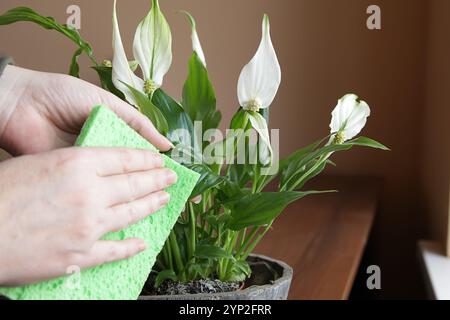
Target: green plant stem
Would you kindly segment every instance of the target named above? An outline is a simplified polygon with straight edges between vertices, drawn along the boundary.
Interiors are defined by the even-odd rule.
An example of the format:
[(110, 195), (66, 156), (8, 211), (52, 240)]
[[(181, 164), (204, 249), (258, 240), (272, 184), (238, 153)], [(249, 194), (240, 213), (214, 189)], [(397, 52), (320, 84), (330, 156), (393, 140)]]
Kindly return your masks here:
[(196, 226), (197, 220), (196, 222), (196, 217), (194, 209), (194, 206), (192, 202), (190, 202), (189, 205), (190, 225), (190, 240), (189, 238), (190, 244), (191, 250), (192, 250), (190, 254), (191, 257), (194, 258), (196, 249)]
[(259, 227), (253, 227), (252, 231), (250, 233), (245, 239), (245, 240), (238, 250), (237, 251), (235, 255), (238, 258), (238, 260), (241, 254), (245, 249), (253, 238), (257, 233), (259, 229)]
[[(219, 276), (220, 280), (223, 280), (225, 275), (224, 274), (224, 269), (225, 259), (223, 258), (222, 257), (219, 261)], [(227, 230), (226, 233), (225, 239), (223, 247), (226, 248), (228, 246), (229, 238), (228, 236), (229, 230)]]
[(174, 270), (173, 260), (172, 255), (170, 243), (170, 240), (168, 239), (164, 248), (165, 254), (166, 255), (168, 260), (167, 261), (168, 264), (170, 269), (173, 270)]
[(317, 161), (306, 173), (302, 175), (300, 179), (299, 178), (300, 183), (295, 184), (294, 186), (288, 189), (286, 189), (287, 184), (288, 184), (293, 177), (295, 177), (295, 174), (291, 175), (291, 176), (280, 189), (280, 191), (292, 191), (296, 189), (298, 185), (299, 184), (303, 182), (305, 178), (306, 178), (325, 162), (331, 155), (331, 153), (327, 153), (329, 154), (323, 155), (317, 160)]
[(257, 164), (256, 166), (255, 164), (253, 172), (252, 187), (252, 193), (255, 194), (257, 192), (258, 188), (259, 172), (260, 170)]
[[(238, 236), (238, 232), (229, 232), (232, 234), (229, 237), (228, 245), (225, 248), (227, 254), (231, 256), (233, 252), (234, 247), (235, 248)], [(230, 262), (230, 259), (225, 259), (223, 267), (224, 271), (224, 274), (225, 278), (228, 273), (229, 266)]]
[(178, 273), (180, 275), (180, 279), (183, 283), (184, 282), (186, 278), (184, 274), (184, 267), (179, 247), (177, 241), (175, 233), (172, 231), (170, 234), (169, 238), (172, 249), (173, 254)]
[[(232, 255), (237, 243), (239, 232), (233, 232), (231, 239), (230, 244), (228, 248), (227, 252), (230, 256)], [(231, 259), (227, 259), (225, 262), (224, 268), (224, 272), (225, 280), (227, 280), (227, 279), (231, 273), (233, 265), (231, 262)]]
[(207, 228), (206, 221), (203, 217), (208, 211), (208, 203), (210, 195), (210, 193), (209, 191), (205, 191), (205, 192), (202, 196), (201, 205), (202, 211), (200, 215), (200, 225), (202, 230), (210, 235)]
[(257, 236), (257, 237), (247, 249), (242, 256), (242, 260), (246, 260), (251, 253), (252, 253), (255, 248), (259, 243), (261, 240), (270, 229), (271, 228), (273, 223), (275, 220), (275, 219), (270, 222), (270, 223), (264, 230), (262, 233)]
[(243, 245), (246, 237), (247, 229), (248, 228), (243, 228), (245, 229), (241, 230), (240, 235), (241, 239), (240, 240), (240, 244), (239, 248), (241, 248)]

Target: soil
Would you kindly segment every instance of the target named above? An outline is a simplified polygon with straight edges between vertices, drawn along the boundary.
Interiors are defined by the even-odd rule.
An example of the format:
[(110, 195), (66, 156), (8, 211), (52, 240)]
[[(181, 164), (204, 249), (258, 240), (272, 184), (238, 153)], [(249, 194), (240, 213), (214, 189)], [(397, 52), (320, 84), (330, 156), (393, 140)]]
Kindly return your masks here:
[(241, 283), (226, 283), (216, 280), (207, 279), (205, 280), (199, 280), (186, 283), (175, 282), (168, 280), (162, 283), (160, 287), (156, 288), (149, 284), (145, 286), (142, 295), (180, 295), (189, 294), (212, 293), (218, 293), (236, 291), (241, 287)]
[(165, 281), (159, 288), (154, 288), (154, 284), (155, 274), (151, 274), (141, 294), (145, 296), (164, 295), (182, 295), (186, 294), (215, 293), (232, 292), (240, 289), (244, 289), (255, 285), (259, 286), (271, 283), (280, 277), (282, 273), (282, 270), (276, 270), (268, 264), (268, 263), (257, 258), (250, 257), (249, 260), (250, 266), (252, 270), (252, 276), (245, 281), (245, 283), (225, 283), (218, 280), (207, 279), (205, 280), (199, 280), (187, 283), (174, 282), (170, 280)]

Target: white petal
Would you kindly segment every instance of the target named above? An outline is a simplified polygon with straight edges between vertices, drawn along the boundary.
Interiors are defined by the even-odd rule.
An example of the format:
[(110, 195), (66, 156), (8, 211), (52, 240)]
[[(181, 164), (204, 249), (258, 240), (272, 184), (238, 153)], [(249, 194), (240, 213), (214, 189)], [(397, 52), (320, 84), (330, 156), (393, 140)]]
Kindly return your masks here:
[(128, 102), (136, 106), (137, 106), (134, 96), (127, 87), (124, 83), (125, 83), (139, 91), (143, 91), (143, 80), (136, 76), (130, 68), (129, 64), (122, 42), (117, 18), (116, 5), (116, 1), (114, 1), (113, 24), (113, 47), (114, 55), (112, 65), (113, 65), (112, 72), (112, 80), (116, 88), (120, 90), (125, 96)]
[(265, 14), (262, 26), (262, 39), (259, 47), (255, 55), (249, 63), (243, 69), (240, 75), (238, 83), (238, 96), (241, 107), (244, 107), (253, 101), (259, 101), (261, 108), (266, 108), (271, 105), (275, 97), (281, 82), (281, 70), (276, 53), (273, 46), (270, 35), (270, 26), (268, 16)]
[[(260, 149), (260, 159), (267, 163), (262, 163), (265, 165), (269, 164), (271, 161), (273, 154), (273, 150), (270, 141), (268, 126), (266, 121), (262, 115), (256, 112), (249, 112), (249, 119), (252, 126), (258, 133), (260, 138), (267, 147), (269, 151), (269, 156), (268, 158), (265, 154), (265, 150), (264, 149)], [(267, 159), (267, 161), (263, 160)]]
[(152, 0), (152, 8), (149, 13), (139, 25), (136, 31), (133, 48), (135, 59), (138, 61), (146, 80), (151, 80), (159, 87), (162, 85), (164, 77), (170, 68), (172, 61), (172, 38), (170, 28), (165, 18), (160, 9), (158, 0)]
[(344, 133), (345, 139), (348, 140), (352, 139), (360, 133), (366, 124), (367, 119), (370, 115), (370, 108), (365, 101), (360, 101), (360, 103), (356, 105), (352, 114), (347, 123)]
[(193, 50), (197, 55), (202, 63), (206, 68), (206, 61), (204, 53), (201, 44), (198, 34), (196, 30), (196, 23), (194, 19), (190, 13), (185, 11), (181, 11), (186, 14), (188, 18), (191, 25), (192, 33), (191, 37)]
[(365, 125), (370, 114), (370, 108), (366, 102), (362, 101), (358, 101), (358, 96), (351, 94), (347, 94), (339, 100), (337, 106), (333, 111), (330, 126), (331, 133), (335, 133), (340, 131), (343, 132), (345, 140), (349, 140), (359, 134)]

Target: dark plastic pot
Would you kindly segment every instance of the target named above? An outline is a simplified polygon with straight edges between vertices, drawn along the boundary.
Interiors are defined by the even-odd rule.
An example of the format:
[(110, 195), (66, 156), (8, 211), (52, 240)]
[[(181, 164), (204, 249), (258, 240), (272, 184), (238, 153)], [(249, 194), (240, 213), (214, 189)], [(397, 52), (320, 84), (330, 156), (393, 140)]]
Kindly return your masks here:
[(139, 300), (287, 300), (293, 274), (292, 268), (284, 262), (278, 261), (262, 255), (251, 255), (248, 260), (253, 271), (251, 278), (246, 281), (244, 289), (231, 292), (208, 294), (167, 295), (163, 296), (141, 296)]

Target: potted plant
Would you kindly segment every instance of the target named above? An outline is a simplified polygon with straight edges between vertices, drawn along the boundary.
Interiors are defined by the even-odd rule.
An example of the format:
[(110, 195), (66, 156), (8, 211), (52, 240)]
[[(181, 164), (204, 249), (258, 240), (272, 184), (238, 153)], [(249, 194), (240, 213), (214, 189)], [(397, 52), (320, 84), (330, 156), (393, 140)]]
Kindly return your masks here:
[[(115, 3), (113, 17), (113, 61), (98, 62), (94, 56), (92, 48), (76, 30), (56, 22), (53, 18), (41, 16), (29, 8), (21, 7), (13, 9), (0, 16), (0, 26), (21, 21), (30, 21), (63, 34), (79, 46), (72, 58), (69, 72), (72, 76), (79, 77), (78, 57), (82, 54), (88, 55), (103, 87), (136, 107), (152, 121), (159, 131), (167, 136), (175, 146), (169, 156), (202, 175), (191, 197), (197, 201), (189, 202), (170, 235), (144, 290), (142, 299), (286, 299), (292, 277), (292, 269), (284, 263), (265, 257), (251, 254), (277, 218), (289, 204), (306, 196), (329, 191), (303, 191), (305, 184), (324, 170), (334, 153), (361, 146), (388, 150), (385, 146), (369, 138), (357, 136), (363, 128), (370, 113), (370, 107), (355, 95), (348, 94), (341, 98), (333, 112), (329, 135), (303, 148), (280, 160), (272, 147), (269, 125), (270, 108), (281, 81), (281, 69), (271, 40), (269, 18), (264, 14), (262, 26), (262, 40), (255, 56), (242, 70), (238, 84), (238, 96), (240, 104), (224, 137), (217, 129), (221, 120), (221, 114), (216, 108), (215, 92), (208, 75), (207, 65), (193, 17), (186, 12), (192, 31), (193, 52), (188, 64), (188, 77), (182, 90), (182, 101), (178, 102), (162, 89), (163, 80), (172, 63), (172, 41), (170, 28), (161, 10), (158, 0), (152, 0), (152, 8), (138, 26), (133, 45), (135, 61), (128, 60), (122, 43)], [(267, 191), (269, 183), (276, 187), (275, 191)], [(135, 72), (139, 66), (142, 78)]]

